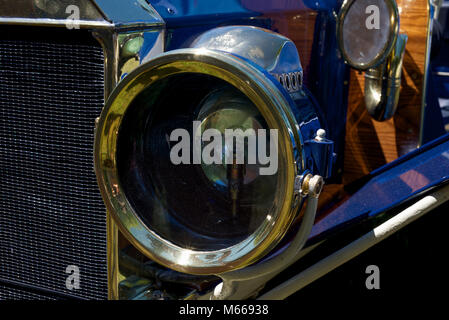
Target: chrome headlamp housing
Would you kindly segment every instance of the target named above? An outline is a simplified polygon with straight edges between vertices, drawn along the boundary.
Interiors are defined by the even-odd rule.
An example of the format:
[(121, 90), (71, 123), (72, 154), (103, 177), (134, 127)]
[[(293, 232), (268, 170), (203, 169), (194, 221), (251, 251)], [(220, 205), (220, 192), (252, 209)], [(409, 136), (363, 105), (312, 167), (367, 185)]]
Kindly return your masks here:
[[(298, 108), (288, 91), (266, 70), (249, 57), (203, 47), (197, 47), (167, 52), (144, 64), (128, 75), (117, 87), (108, 100), (97, 125), (95, 145), (95, 167), (101, 192), (108, 208), (123, 233), (136, 248), (160, 264), (181, 272), (196, 274), (218, 274), (244, 267), (260, 259), (278, 244), (298, 214), (300, 203), (298, 199), (298, 177), (306, 170), (303, 136), (293, 110)], [(276, 138), (277, 171), (266, 175), (260, 174), (261, 164), (248, 165), (235, 162), (229, 164), (173, 163), (169, 157), (174, 145), (170, 135), (178, 129), (184, 129), (196, 137), (195, 132), (204, 133), (210, 127), (221, 133), (227, 129), (276, 130)], [(226, 39), (226, 35), (238, 28), (280, 44), (280, 48), (272, 48), (282, 55), (283, 49), (291, 50), (289, 39), (261, 29), (248, 27), (234, 27), (230, 29), (222, 28), (220, 35)], [(252, 48), (254, 53), (265, 55), (256, 43)], [(310, 115), (312, 123), (318, 122), (317, 116)], [(198, 123), (197, 127), (189, 128), (189, 123)], [(217, 157), (226, 157), (226, 150)], [(278, 60), (272, 66), (280, 65)], [(300, 72), (298, 67), (292, 72)]]

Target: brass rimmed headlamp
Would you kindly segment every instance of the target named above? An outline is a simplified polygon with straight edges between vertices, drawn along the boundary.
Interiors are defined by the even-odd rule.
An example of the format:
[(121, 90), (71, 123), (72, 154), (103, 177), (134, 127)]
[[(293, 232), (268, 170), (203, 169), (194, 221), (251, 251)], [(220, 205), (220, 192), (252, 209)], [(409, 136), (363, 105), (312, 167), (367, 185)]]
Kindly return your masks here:
[[(98, 122), (95, 141), (95, 168), (101, 192), (109, 211), (128, 240), (139, 250), (153, 260), (177, 271), (194, 274), (218, 274), (244, 267), (260, 259), (278, 244), (298, 214), (298, 178), (304, 170), (303, 138), (293, 111), (297, 107), (291, 96), (272, 75), (259, 65), (240, 55), (200, 47), (167, 52), (141, 66), (128, 75), (111, 94)], [(211, 128), (217, 135), (226, 134), (229, 129), (270, 133), (253, 139), (258, 145), (253, 151), (276, 159), (275, 170), (267, 170), (267, 161), (245, 162), (251, 154), (246, 154), (243, 162), (224, 162), (230, 152), (227, 144), (212, 153), (216, 162), (204, 163), (195, 158), (195, 148), (210, 140), (202, 136)], [(290, 42), (285, 38), (258, 28), (237, 27), (220, 30), (224, 33), (238, 31), (239, 36), (247, 32), (257, 35), (249, 38), (254, 42), (258, 34), (261, 43), (266, 43), (266, 35), (280, 44), (280, 50), (273, 49), (279, 56)], [(259, 141), (266, 138), (270, 147), (262, 151)], [(186, 149), (178, 148), (182, 140)]]
[(364, 70), (377, 66), (384, 61), (392, 51), (397, 39), (399, 30), (399, 15), (397, 6), (395, 0), (345, 0), (339, 12), (337, 24), (337, 38), (340, 50), (346, 62), (355, 69)]

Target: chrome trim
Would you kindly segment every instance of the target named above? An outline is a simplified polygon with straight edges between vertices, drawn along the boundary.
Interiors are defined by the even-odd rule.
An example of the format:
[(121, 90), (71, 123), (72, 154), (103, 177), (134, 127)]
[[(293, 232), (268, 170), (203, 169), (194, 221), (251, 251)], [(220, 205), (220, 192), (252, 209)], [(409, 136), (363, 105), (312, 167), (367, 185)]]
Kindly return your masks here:
[[(97, 40), (103, 48), (105, 61), (105, 102), (122, 77), (126, 76), (125, 72), (132, 72), (131, 68), (135, 68), (146, 61), (163, 52), (164, 46), (164, 35), (165, 29), (161, 28), (156, 28), (137, 32), (126, 32), (122, 30), (104, 29), (95, 30), (92, 34)], [(109, 210), (107, 210), (107, 239), (108, 261), (108, 298), (111, 300), (119, 300), (118, 286), (119, 282), (119, 271), (120, 266), (118, 254), (118, 229)], [(131, 37), (135, 37), (136, 33), (144, 39), (140, 49), (147, 47), (147, 50), (142, 50), (133, 54), (129, 54), (123, 55), (123, 42)], [(145, 37), (146, 34), (154, 33), (155, 32), (160, 34), (152, 42), (152, 38)], [(97, 121), (95, 130), (97, 130), (98, 124)], [(134, 63), (126, 63), (130, 61)], [(126, 65), (126, 70), (123, 69)]]
[(191, 47), (196, 48), (202, 48), (227, 52), (243, 57), (253, 62), (261, 67), (277, 78), (288, 92), (296, 92), (300, 90), (303, 82), (303, 70), (297, 48), (291, 40), (279, 34), (273, 32), (269, 30), (250, 26), (228, 26), (213, 29), (204, 33), (194, 40)]
[(103, 13), (107, 20), (111, 21), (117, 28), (126, 27), (148, 27), (161, 26), (165, 24), (164, 21), (157, 11), (145, 0), (92, 0), (97, 6), (102, 13)]
[(79, 8), (79, 20), (77, 22), (80, 27), (110, 27), (114, 25), (105, 19), (105, 17), (99, 10), (95, 4), (90, 1), (84, 0), (62, 0), (58, 1), (50, 0), (27, 0), (23, 1), (3, 0), (0, 5), (0, 24), (40, 25), (65, 26), (71, 13), (66, 13), (67, 8), (72, 5)]
[(107, 253), (108, 275), (108, 300), (119, 300), (119, 287), (118, 289), (119, 281), (119, 269), (120, 265), (119, 263), (118, 234), (118, 230), (117, 226), (109, 213), (108, 212), (106, 221), (107, 225)]
[[(117, 34), (108, 30), (97, 30), (92, 33), (103, 48), (104, 55), (105, 85), (104, 90), (105, 102), (108, 97), (118, 82), (117, 71), (118, 50), (117, 49)], [(118, 229), (108, 210), (106, 213), (107, 237), (107, 260), (108, 282), (108, 300), (118, 300), (119, 298), (118, 286), (119, 280), (118, 244)], [(95, 132), (97, 131), (99, 118), (97, 118), (95, 125)]]
[(144, 63), (152, 59), (158, 55), (164, 52), (165, 38), (165, 29), (155, 28), (150, 30), (140, 31), (121, 32), (117, 34), (117, 47), (119, 59), (118, 58), (117, 65), (118, 77), (119, 81), (135, 69)]
[[(0, 24), (38, 25), (42, 26), (46, 25), (62, 27), (66, 26), (70, 13), (66, 13), (67, 6), (74, 5), (80, 9), (80, 19), (72, 22), (77, 24), (82, 28), (144, 28), (160, 26), (164, 26), (164, 21), (152, 6), (144, 0), (40, 0), (3, 0), (0, 4)], [(122, 9), (126, 6), (126, 10)]]
[(433, 74), (444, 77), (449, 77), (449, 72), (444, 72), (441, 71), (437, 72), (433, 73)]
[(271, 73), (280, 83), (287, 91), (291, 93), (298, 92), (301, 88), (303, 84), (303, 82), (302, 73), (301, 73), (297, 71), (296, 72), (284, 73), (283, 74)]
[[(31, 18), (8, 18), (0, 17), (0, 24), (19, 25), (44, 26), (66, 27), (67, 23), (67, 20), (57, 19), (49, 19), (37, 18), (39, 19)], [(107, 21), (84, 21), (81, 20), (77, 21), (73, 21), (81, 28), (111, 28), (115, 26)]]
[(364, 70), (375, 67), (382, 63), (390, 54), (396, 42), (397, 37), (399, 32), (399, 16), (398, 7), (395, 0), (383, 0), (389, 5), (390, 13), (390, 37), (389, 41), (385, 46), (381, 52), (369, 63), (364, 63), (360, 64), (356, 63), (349, 57), (344, 49), (343, 38), (342, 34), (343, 32), (343, 25), (345, 17), (353, 3), (354, 3), (358, 0), (345, 0), (342, 5), (339, 13), (337, 19), (337, 39), (340, 51), (346, 63), (352, 67), (359, 70)]
[(98, 9), (96, 4), (89, 0), (23, 0), (19, 1), (15, 0), (2, 0), (0, 7), (0, 16), (8, 18), (20, 18), (49, 19), (64, 20), (71, 14), (65, 12), (68, 6), (73, 5), (79, 8), (80, 20), (87, 21), (104, 21), (105, 17)]
[[(113, 215), (121, 231), (136, 248), (155, 261), (167, 267), (182, 272), (196, 274), (215, 274), (245, 267), (269, 252), (281, 239), (296, 216), (298, 207), (291, 205), (295, 198), (294, 189), (295, 178), (303, 169), (302, 159), (296, 159), (297, 155), (303, 155), (301, 138), (297, 129), (297, 123), (288, 107), (289, 103), (285, 96), (270, 79), (256, 67), (237, 57), (227, 53), (200, 48), (176, 50), (163, 54), (136, 69), (120, 83), (109, 98), (100, 118), (95, 138), (95, 168), (100, 189), (109, 212)], [(270, 127), (279, 129), (279, 150), (285, 157), (284, 170), (281, 174), (285, 188), (279, 191), (276, 203), (280, 208), (271, 220), (267, 220), (248, 238), (242, 242), (229, 248), (215, 251), (195, 251), (179, 247), (162, 238), (147, 227), (138, 216), (128, 201), (121, 187), (116, 166), (116, 147), (122, 119), (129, 105), (140, 92), (156, 81), (171, 75), (185, 72), (191, 72), (207, 74), (224, 80), (238, 88), (251, 99), (261, 112)]]
[(392, 52), (386, 62), (375, 68), (368, 69), (365, 74), (365, 90), (364, 99), (367, 110), (372, 117), (378, 121), (384, 121), (391, 118), (395, 113), (398, 105), (401, 85), (402, 65), (406, 44), (408, 37), (404, 34), (400, 34)]

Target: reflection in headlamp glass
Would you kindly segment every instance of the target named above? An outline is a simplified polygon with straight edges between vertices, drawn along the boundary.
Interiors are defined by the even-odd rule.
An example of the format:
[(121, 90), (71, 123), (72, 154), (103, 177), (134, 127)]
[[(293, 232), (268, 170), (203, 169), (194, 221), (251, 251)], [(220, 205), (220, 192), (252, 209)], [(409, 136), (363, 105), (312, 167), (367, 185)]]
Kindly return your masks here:
[[(240, 91), (221, 80), (208, 76), (196, 74), (181, 74), (158, 81), (142, 92), (131, 105), (122, 121), (117, 148), (117, 163), (121, 185), (130, 203), (145, 224), (153, 231), (163, 238), (181, 247), (198, 250), (218, 250), (237, 244), (252, 234), (267, 217), (271, 218), (276, 215), (274, 203), (279, 182), (278, 173), (271, 175), (260, 175), (261, 163), (248, 161), (248, 139), (244, 139), (245, 159), (243, 164), (236, 161), (226, 162), (226, 157), (235, 157), (236, 148), (230, 148), (225, 142), (226, 129), (254, 130), (269, 129), (263, 117), (251, 101)], [(193, 164), (193, 148), (190, 149), (190, 163), (174, 164), (170, 156), (171, 150), (179, 142), (170, 140), (172, 131), (182, 129), (189, 133), (191, 146), (195, 136), (202, 135), (207, 129), (215, 129), (223, 138), (221, 152), (214, 159), (222, 159), (211, 164), (203, 163)], [(201, 146), (203, 150), (208, 145), (209, 141), (202, 141)], [(201, 132), (195, 132), (194, 122), (201, 124), (196, 128)]]

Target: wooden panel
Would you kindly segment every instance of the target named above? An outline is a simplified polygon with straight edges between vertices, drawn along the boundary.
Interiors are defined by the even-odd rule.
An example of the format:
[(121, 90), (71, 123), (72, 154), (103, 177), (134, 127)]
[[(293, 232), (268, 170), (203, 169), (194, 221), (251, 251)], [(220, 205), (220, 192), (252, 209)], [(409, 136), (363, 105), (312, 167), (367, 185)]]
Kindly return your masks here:
[[(371, 119), (364, 106), (364, 74), (351, 69), (348, 102), (348, 110), (346, 131), (345, 164), (342, 184), (326, 185), (320, 199), (319, 208), (320, 214), (319, 219), (327, 214), (336, 203), (348, 196), (344, 190), (344, 186), (377, 168), (416, 148), (418, 144), (419, 135), (423, 78), (426, 48), (428, 9), (427, 0), (397, 0), (400, 14), (400, 32), (409, 35), (404, 58), (401, 94), (397, 113), (393, 119), (383, 122), (377, 122)], [(304, 79), (307, 83), (313, 43), (315, 39), (315, 24), (317, 16), (317, 11), (312, 10), (299, 0), (243, 0), (246, 6), (257, 11), (263, 8), (263, 17), (271, 19), (274, 31), (278, 32), (292, 39), (298, 49), (304, 72)]]
[(242, 0), (242, 4), (249, 10), (262, 13), (262, 19), (271, 19), (272, 30), (285, 36), (292, 40), (297, 47), (304, 73), (304, 80), (307, 85), (307, 76), (310, 63), (313, 43), (315, 39), (315, 23), (318, 12), (310, 8), (306, 5), (304, 0)]
[(409, 35), (404, 58), (400, 99), (396, 115), (390, 120), (383, 122), (378, 122), (371, 119), (365, 108), (364, 99), (364, 74), (351, 70), (350, 80), (346, 134), (344, 183), (348, 183), (416, 148), (418, 144), (420, 125), (422, 92), (426, 47), (428, 15), (428, 5), (426, 0), (397, 0), (400, 14), (400, 32)]
[(272, 20), (274, 29), (278, 32), (291, 39), (297, 47), (304, 73), (304, 77), (307, 86), (307, 78), (311, 57), (312, 47), (314, 39), (315, 25), (315, 21), (318, 13), (309, 9), (292, 11), (280, 14), (271, 14), (270, 17)]

